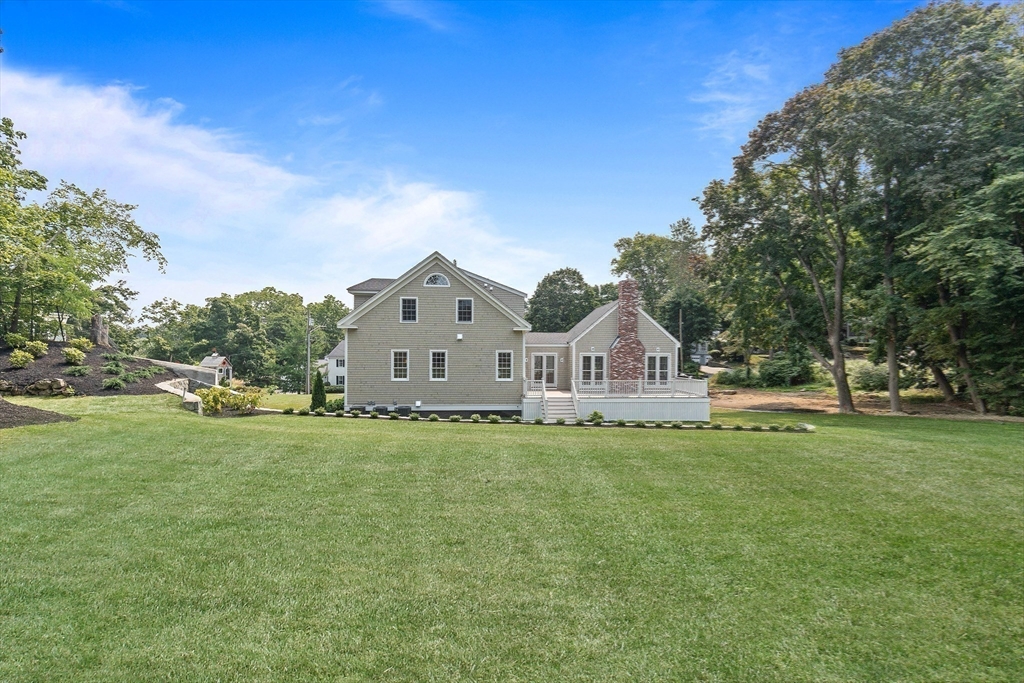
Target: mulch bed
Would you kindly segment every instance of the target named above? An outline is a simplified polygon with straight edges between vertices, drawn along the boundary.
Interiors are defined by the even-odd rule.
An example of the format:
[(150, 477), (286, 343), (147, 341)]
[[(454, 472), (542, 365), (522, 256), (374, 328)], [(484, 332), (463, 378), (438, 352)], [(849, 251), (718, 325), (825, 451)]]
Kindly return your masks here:
[[(115, 349), (105, 349), (97, 347), (88, 352), (84, 364), (91, 366), (91, 374), (81, 377), (74, 377), (63, 374), (70, 366), (66, 365), (61, 351), (67, 344), (60, 342), (50, 342), (48, 354), (36, 360), (23, 369), (12, 368), (8, 360), (10, 349), (0, 349), (0, 380), (7, 380), (22, 389), (35, 382), (44, 379), (62, 379), (74, 388), (76, 395), (149, 395), (163, 393), (154, 385), (176, 377), (175, 373), (167, 368), (164, 372), (127, 385), (122, 390), (107, 390), (102, 387), (103, 381), (113, 376), (102, 372), (101, 367), (108, 361), (103, 358), (103, 354), (117, 353)], [(153, 365), (151, 362), (132, 359), (120, 361), (127, 371), (132, 371)]]
[(26, 406), (16, 405), (0, 398), (0, 429), (58, 422), (75, 421), (76, 418), (61, 414)]

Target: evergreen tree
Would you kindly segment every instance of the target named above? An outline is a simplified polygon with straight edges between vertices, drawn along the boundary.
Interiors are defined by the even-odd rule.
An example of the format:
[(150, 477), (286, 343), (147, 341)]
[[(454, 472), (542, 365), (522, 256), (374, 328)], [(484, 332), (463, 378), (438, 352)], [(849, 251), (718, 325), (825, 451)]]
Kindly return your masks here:
[(313, 411), (318, 408), (322, 408), (326, 409), (326, 394), (323, 379), (321, 372), (317, 370), (314, 380), (311, 399), (310, 410)]

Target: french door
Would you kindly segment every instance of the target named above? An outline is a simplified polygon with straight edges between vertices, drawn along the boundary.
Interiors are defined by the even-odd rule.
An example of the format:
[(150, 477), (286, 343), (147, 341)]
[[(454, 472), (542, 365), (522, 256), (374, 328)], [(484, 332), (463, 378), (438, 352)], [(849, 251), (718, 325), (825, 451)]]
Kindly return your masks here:
[(546, 388), (556, 388), (556, 370), (557, 358), (557, 354), (543, 354), (537, 353), (532, 355), (532, 379), (537, 382), (543, 381)]

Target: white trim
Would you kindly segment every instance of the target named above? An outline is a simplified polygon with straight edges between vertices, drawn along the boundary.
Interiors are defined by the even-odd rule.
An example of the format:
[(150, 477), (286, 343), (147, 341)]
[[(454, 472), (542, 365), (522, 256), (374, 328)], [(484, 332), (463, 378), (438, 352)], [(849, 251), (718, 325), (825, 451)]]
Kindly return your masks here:
[[(391, 381), (396, 382), (409, 381), (411, 373), (411, 355), (408, 349), (391, 349)], [(406, 378), (395, 378), (395, 366), (394, 361), (396, 352), (402, 352), (406, 354)]]
[[(448, 359), (448, 349), (430, 349), (428, 357), (428, 377), (429, 381), (436, 382), (448, 381), (448, 370), (449, 366)], [(445, 378), (437, 378), (433, 377), (433, 353), (444, 353), (445, 363), (444, 368)]]
[(342, 329), (357, 328), (353, 323), (367, 312), (386, 300), (389, 296), (409, 282), (419, 273), (423, 271), (435, 259), (451, 270), (453, 275), (470, 289), (481, 296), (515, 324), (512, 331), (529, 331), (533, 328), (526, 320), (514, 312), (506, 305), (482, 288), (468, 276), (462, 273), (460, 269), (441, 254), (436, 251), (418, 263), (404, 274), (349, 314), (338, 323), (338, 327)]
[(424, 404), (417, 408), (413, 407), (413, 412), (419, 413), (422, 420), (424, 415), (434, 411), (473, 412), (477, 412), (481, 413), (482, 419), (488, 417), (481, 412), (486, 411), (520, 411), (522, 408), (522, 404)]
[(524, 299), (529, 295), (525, 292), (520, 291), (508, 286), (489, 279), (467, 270), (459, 268), (460, 271), (469, 277), (484, 281), (488, 284), (514, 294), (522, 296)]
[[(433, 272), (428, 275), (424, 278), (423, 287), (450, 287), (450, 280), (447, 275), (439, 272)], [(443, 279), (446, 284), (428, 284), (427, 280), (436, 275)]]
[[(345, 391), (343, 394), (343, 407), (347, 412), (349, 405), (349, 393), (348, 388), (349, 384), (347, 380), (348, 368), (346, 368), (346, 384)], [(345, 356), (347, 360), (349, 358), (348, 349), (349, 334), (347, 331), (344, 338), (345, 350)]]
[[(455, 320), (456, 324), (473, 324), (475, 317), (475, 303), (473, 297), (456, 297), (455, 311), (456, 313)], [(467, 300), (471, 303), (470, 312), (470, 321), (459, 321), (459, 310), (458, 305), (460, 301), (465, 301)]]
[(569, 341), (573, 344), (584, 336), (597, 326), (601, 322), (614, 312), (618, 312), (619, 303), (616, 299), (614, 306), (610, 307), (608, 311), (577, 336), (570, 340)]
[[(534, 364), (533, 359), (537, 356), (552, 356), (556, 359), (553, 365), (554, 377), (554, 381), (549, 385), (553, 388), (557, 388), (559, 356), (557, 353), (541, 352), (532, 352), (530, 358), (529, 373), (528, 377), (530, 381), (533, 381), (534, 371)], [(549, 384), (545, 382), (545, 387)], [(544, 372), (543, 367), (542, 363), (542, 372)], [(544, 381), (543, 377), (541, 381)]]
[[(510, 349), (508, 350), (495, 350), (495, 381), (500, 382), (510, 382), (514, 380), (514, 351)], [(509, 370), (509, 378), (499, 378), (499, 353), (507, 353), (511, 355)]]
[[(418, 297), (400, 296), (399, 299), (399, 323), (411, 324), (418, 323)], [(406, 300), (414, 300), (416, 303), (416, 320), (403, 320), (403, 302)]]
[[(578, 379), (581, 381), (605, 381), (609, 379), (609, 372), (608, 353), (604, 352), (592, 352), (588, 351), (579, 353), (579, 374)], [(584, 380), (582, 376), (583, 368), (582, 360), (584, 356), (588, 356), (592, 357), (601, 356), (603, 360), (602, 367), (602, 374), (603, 376), (601, 380), (597, 380), (592, 377), (588, 380)], [(593, 364), (590, 372), (594, 372)]]

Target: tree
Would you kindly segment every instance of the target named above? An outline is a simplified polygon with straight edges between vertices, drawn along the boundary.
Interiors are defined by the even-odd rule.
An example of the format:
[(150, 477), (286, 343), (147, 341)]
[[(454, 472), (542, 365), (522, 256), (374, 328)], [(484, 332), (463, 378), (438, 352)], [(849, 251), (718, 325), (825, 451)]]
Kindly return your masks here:
[(667, 330), (676, 334), (681, 344), (682, 362), (690, 361), (690, 348), (692, 344), (709, 341), (719, 325), (717, 310), (712, 304), (704, 292), (698, 287), (680, 284), (663, 299), (657, 311), (658, 322)]
[(323, 379), (321, 372), (318, 369), (315, 374), (312, 390), (310, 410), (312, 411), (321, 408), (326, 409), (326, 394)]
[(562, 268), (544, 276), (528, 301), (526, 318), (536, 332), (566, 332), (596, 307), (596, 290), (586, 283), (581, 273), (573, 268)]
[(700, 250), (698, 237), (688, 219), (681, 219), (670, 226), (670, 236), (640, 233), (617, 240), (614, 245), (619, 254), (611, 263), (611, 269), (614, 275), (628, 275), (637, 281), (646, 311), (655, 311), (663, 298), (675, 285), (688, 278), (691, 271), (693, 258)]
[(337, 322), (346, 316), (351, 311), (347, 305), (328, 293), (321, 302), (313, 302), (307, 305), (307, 309), (316, 327), (323, 332), (322, 346), (313, 347), (312, 356), (318, 358), (324, 356), (340, 343), (344, 338), (344, 331), (337, 328)]

